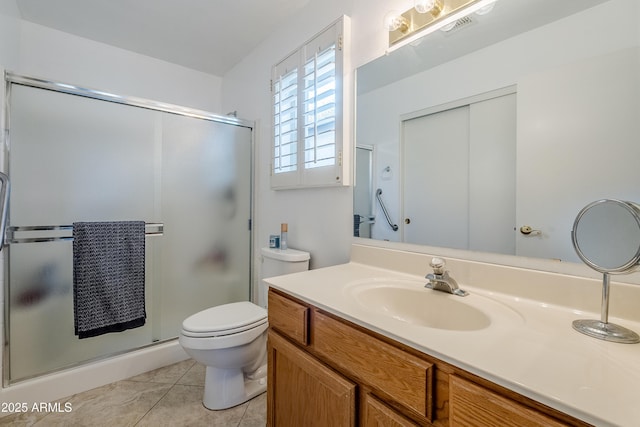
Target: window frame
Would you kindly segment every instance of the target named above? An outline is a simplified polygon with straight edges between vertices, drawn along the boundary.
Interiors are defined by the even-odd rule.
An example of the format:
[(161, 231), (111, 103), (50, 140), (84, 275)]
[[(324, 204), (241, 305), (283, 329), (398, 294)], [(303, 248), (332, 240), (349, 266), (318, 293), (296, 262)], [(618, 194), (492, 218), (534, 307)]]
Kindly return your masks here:
[[(348, 151), (350, 136), (350, 107), (353, 94), (350, 91), (353, 83), (349, 77), (349, 67), (350, 21), (346, 15), (340, 18), (272, 67), (271, 92), (271, 107), (270, 168), (271, 188), (275, 190), (312, 187), (345, 186), (351, 184), (351, 169), (350, 162), (351, 156)], [(305, 167), (305, 104), (304, 100), (305, 90), (305, 67), (308, 61), (313, 60), (317, 53), (325, 50), (335, 43), (334, 112), (334, 148), (334, 161), (332, 165)], [(292, 170), (275, 172), (280, 160), (276, 155), (276, 150), (283, 147), (278, 144), (277, 137), (282, 137), (279, 116), (280, 111), (276, 102), (283, 102), (279, 97), (281, 77), (291, 73), (295, 66), (297, 70), (296, 159), (296, 167)], [(318, 111), (316, 103), (312, 111)], [(314, 73), (318, 69), (314, 65)], [(313, 139), (317, 142), (315, 133)]]

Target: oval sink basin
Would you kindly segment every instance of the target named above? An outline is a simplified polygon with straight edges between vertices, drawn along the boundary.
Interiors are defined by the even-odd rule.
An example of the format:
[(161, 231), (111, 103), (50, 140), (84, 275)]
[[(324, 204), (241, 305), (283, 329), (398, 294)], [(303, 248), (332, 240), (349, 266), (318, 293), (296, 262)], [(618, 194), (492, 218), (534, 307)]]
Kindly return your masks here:
[(414, 325), (446, 330), (469, 331), (484, 329), (490, 326), (496, 321), (506, 317), (513, 321), (522, 321), (521, 315), (504, 305), (488, 298), (473, 294), (463, 297), (424, 288), (424, 283), (393, 279), (391, 280), (376, 280), (363, 283), (357, 283), (350, 287), (348, 292), (364, 310), (375, 313)]

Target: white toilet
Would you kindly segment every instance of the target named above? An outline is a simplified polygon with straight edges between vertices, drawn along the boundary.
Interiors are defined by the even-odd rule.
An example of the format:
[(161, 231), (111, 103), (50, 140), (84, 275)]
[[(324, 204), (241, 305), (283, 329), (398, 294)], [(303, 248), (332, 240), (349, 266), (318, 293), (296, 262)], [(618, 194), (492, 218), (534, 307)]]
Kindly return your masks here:
[[(266, 390), (267, 360), (266, 347), (267, 327), (267, 285), (260, 281), (258, 292), (258, 305), (246, 301), (226, 304), (210, 308), (194, 314), (183, 321), (179, 342), (186, 352), (195, 360), (206, 366), (206, 372), (203, 402), (204, 406), (213, 410), (225, 409), (245, 402)], [(309, 253), (292, 249), (286, 250), (263, 248), (261, 278), (265, 278), (307, 270), (309, 265)]]

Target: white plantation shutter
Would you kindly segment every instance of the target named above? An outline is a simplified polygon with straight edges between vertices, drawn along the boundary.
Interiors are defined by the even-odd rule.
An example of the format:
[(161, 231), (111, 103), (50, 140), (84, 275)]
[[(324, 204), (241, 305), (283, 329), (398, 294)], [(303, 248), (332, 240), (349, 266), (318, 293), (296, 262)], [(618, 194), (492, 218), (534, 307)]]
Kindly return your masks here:
[(314, 38), (273, 68), (272, 92), (273, 96), (273, 126), (272, 189), (314, 186), (348, 185), (347, 173), (349, 169), (344, 163), (344, 91), (344, 68), (347, 16), (343, 18)]
[(336, 45), (333, 43), (325, 49), (317, 53), (307, 60), (304, 67), (303, 107), (304, 111), (304, 132), (305, 168), (312, 168), (335, 164), (336, 158), (335, 146), (336, 98), (335, 88), (336, 82), (335, 55)]
[(297, 55), (293, 55), (276, 66), (277, 77), (273, 81), (273, 136), (274, 140), (272, 157), (273, 161), (273, 173), (277, 175), (283, 174), (288, 176), (297, 171), (298, 155), (298, 61)]

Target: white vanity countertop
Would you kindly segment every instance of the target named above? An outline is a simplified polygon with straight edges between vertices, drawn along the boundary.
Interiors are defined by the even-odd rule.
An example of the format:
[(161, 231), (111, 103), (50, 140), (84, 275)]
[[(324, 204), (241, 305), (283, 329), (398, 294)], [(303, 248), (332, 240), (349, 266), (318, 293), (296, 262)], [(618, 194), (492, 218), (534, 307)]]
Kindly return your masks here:
[[(516, 312), (515, 321), (497, 321), (487, 328), (473, 331), (442, 330), (415, 325), (373, 312), (349, 297), (349, 291), (354, 283), (383, 280), (413, 282), (420, 286), (427, 281), (422, 277), (354, 262), (346, 264), (266, 279), (269, 285), (322, 309), (487, 379), (556, 409), (598, 426), (640, 426), (640, 344), (623, 344), (607, 342), (589, 337), (573, 330), (571, 321), (584, 318), (599, 318), (599, 313), (583, 313), (560, 306), (474, 287), (459, 281), (460, 287), (470, 292), (464, 303), (482, 305), (484, 296)], [(640, 331), (640, 323), (625, 320), (622, 325), (635, 331)], [(464, 298), (452, 295), (443, 294), (449, 298)], [(450, 268), (452, 276), (456, 277), (455, 271)], [(423, 292), (437, 292), (425, 288)], [(609, 322), (619, 323), (614, 317)]]

